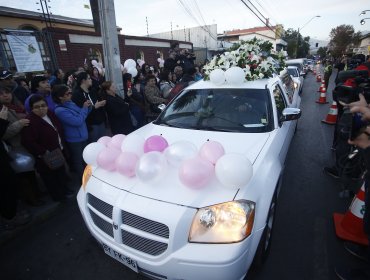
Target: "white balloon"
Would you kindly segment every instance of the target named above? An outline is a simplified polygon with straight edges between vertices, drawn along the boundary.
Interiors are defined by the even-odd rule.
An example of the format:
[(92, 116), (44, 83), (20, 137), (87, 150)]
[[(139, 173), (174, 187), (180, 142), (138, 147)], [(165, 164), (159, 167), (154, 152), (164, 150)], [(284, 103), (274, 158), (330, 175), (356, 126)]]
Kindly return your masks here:
[(124, 67), (128, 69), (131, 68), (136, 68), (136, 62), (132, 59), (127, 59), (124, 63)]
[(121, 64), (120, 63), (120, 68), (121, 72), (124, 70), (124, 66)]
[(225, 81), (225, 72), (221, 69), (216, 69), (212, 71), (211, 70), (210, 76), (210, 80), (213, 84), (218, 85), (222, 85)]
[(93, 142), (86, 146), (84, 150), (83, 151), (83, 158), (86, 163), (94, 166), (97, 166), (97, 157), (101, 150), (102, 151), (105, 147), (105, 145), (101, 143), (97, 142)]
[(164, 153), (168, 162), (172, 165), (176, 167), (180, 166), (183, 161), (189, 158), (195, 157), (197, 154), (197, 147), (192, 143), (188, 141), (179, 141), (174, 143), (167, 147), (164, 151)]
[(131, 74), (133, 76), (131, 77), (136, 77), (136, 76), (138, 73), (137, 69), (132, 67), (130, 68), (128, 68), (127, 73)]
[(136, 176), (143, 182), (155, 181), (162, 177), (165, 173), (167, 168), (167, 161), (164, 155), (160, 152), (156, 151), (152, 151), (145, 154), (141, 156), (135, 170)]
[(238, 85), (242, 84), (245, 80), (245, 74), (242, 68), (238, 67), (232, 67), (227, 70), (226, 69), (225, 75), (226, 79), (229, 84)]
[(136, 134), (130, 133), (132, 134), (129, 134), (124, 138), (122, 142), (121, 149), (124, 152), (130, 152), (134, 153), (138, 156), (140, 157), (143, 153), (144, 155), (144, 145), (145, 139), (142, 137)]
[(225, 187), (233, 189), (241, 188), (247, 184), (251, 178), (253, 174), (253, 166), (249, 159), (243, 155), (239, 154), (226, 154), (217, 160), (215, 167), (215, 173), (217, 178)]

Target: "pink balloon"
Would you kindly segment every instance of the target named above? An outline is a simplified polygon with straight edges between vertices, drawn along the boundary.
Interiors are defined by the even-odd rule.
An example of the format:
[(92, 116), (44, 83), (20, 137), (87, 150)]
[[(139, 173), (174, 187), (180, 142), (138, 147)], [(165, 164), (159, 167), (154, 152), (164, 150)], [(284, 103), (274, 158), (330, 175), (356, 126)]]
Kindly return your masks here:
[(104, 169), (110, 171), (114, 171), (116, 168), (115, 161), (119, 155), (120, 155), (121, 151), (115, 148), (107, 148), (109, 147), (105, 148), (98, 154), (97, 161), (98, 166), (99, 166)]
[(122, 142), (125, 137), (125, 135), (123, 134), (118, 134), (114, 135), (111, 139), (110, 142), (107, 143), (107, 147), (112, 147), (117, 149), (121, 149)]
[(199, 152), (200, 157), (210, 162), (215, 165), (218, 159), (225, 154), (225, 152), (223, 146), (219, 142), (215, 141), (207, 141), (207, 142), (203, 144), (200, 150), (200, 154)]
[(107, 136), (102, 136), (104, 137), (99, 138), (97, 142), (100, 143), (101, 143), (106, 146), (107, 146), (107, 144), (111, 141), (111, 137)]
[(161, 152), (165, 150), (168, 146), (168, 143), (164, 137), (157, 135), (153, 135), (155, 136), (152, 136), (147, 139), (146, 140), (144, 144), (144, 153), (147, 153), (151, 151), (157, 151)]
[(179, 172), (179, 178), (182, 183), (186, 186), (192, 189), (199, 189), (206, 186), (212, 177), (214, 173), (214, 166), (208, 161), (199, 157), (195, 157), (197, 158), (193, 158), (185, 160), (180, 167)]
[(123, 175), (128, 176), (126, 177), (131, 177), (135, 176), (135, 171), (136, 165), (139, 159), (139, 158), (135, 153), (129, 152), (122, 152), (117, 158), (115, 162), (116, 166), (116, 170)]

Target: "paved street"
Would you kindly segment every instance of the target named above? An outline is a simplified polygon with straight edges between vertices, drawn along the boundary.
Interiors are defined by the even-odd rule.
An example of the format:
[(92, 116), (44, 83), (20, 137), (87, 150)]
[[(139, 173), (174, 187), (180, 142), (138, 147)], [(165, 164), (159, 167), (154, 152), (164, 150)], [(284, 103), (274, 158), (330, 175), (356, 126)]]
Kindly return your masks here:
[[(356, 260), (345, 251), (340, 240), (336, 238), (332, 216), (333, 212), (346, 212), (351, 198), (339, 198), (341, 187), (339, 182), (323, 174), (322, 168), (333, 163), (333, 155), (330, 149), (332, 139), (333, 127), (320, 122), (327, 116), (331, 102), (331, 92), (333, 88), (335, 73), (333, 73), (328, 93), (328, 105), (320, 105), (314, 102), (318, 99), (317, 89), (320, 85), (311, 73), (306, 77), (302, 95), (302, 116), (288, 156), (282, 189), (279, 197), (270, 255), (262, 269), (258, 271), (252, 271), (247, 278), (253, 280), (269, 280), (273, 279), (292, 280), (337, 280), (333, 270), (336, 265), (358, 264)], [(79, 212), (76, 201), (73, 200), (59, 207), (55, 213), (47, 220), (36, 224), (21, 232), (0, 246), (0, 263), (1, 279), (41, 280), (46, 279), (55, 280), (114, 279), (148, 279), (136, 274), (106, 255), (90, 235)]]

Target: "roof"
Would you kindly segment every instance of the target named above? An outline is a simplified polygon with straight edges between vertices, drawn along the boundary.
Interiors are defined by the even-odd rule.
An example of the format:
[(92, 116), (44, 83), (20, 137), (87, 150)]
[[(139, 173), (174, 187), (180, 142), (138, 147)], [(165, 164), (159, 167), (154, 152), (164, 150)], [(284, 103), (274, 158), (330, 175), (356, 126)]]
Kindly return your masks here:
[[(40, 16), (42, 16), (42, 13), (31, 11), (26, 10), (18, 9), (2, 6), (0, 6), (0, 16), (12, 17), (19, 18), (24, 18), (40, 20)], [(75, 25), (94, 28), (94, 26), (93, 19), (84, 19), (72, 18), (59, 15), (51, 14), (50, 15), (51, 20), (60, 23)], [(117, 27), (118, 31), (119, 30), (123, 29), (121, 27)]]
[(270, 28), (266, 26), (262, 26), (264, 27), (255, 27), (247, 29), (238, 29), (230, 31), (225, 31), (223, 35), (229, 36), (234, 35), (242, 35), (247, 34), (254, 33), (262, 31), (271, 31), (271, 29), (276, 29), (276, 26), (271, 26)]

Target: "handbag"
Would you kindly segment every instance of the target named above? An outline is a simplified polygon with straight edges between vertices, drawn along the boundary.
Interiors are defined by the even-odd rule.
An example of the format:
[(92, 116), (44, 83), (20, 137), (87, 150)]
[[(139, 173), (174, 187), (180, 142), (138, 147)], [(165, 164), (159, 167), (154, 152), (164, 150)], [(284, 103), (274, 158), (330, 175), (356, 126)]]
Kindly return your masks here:
[(46, 165), (52, 170), (54, 170), (64, 166), (65, 162), (65, 159), (62, 152), (60, 148), (58, 148), (56, 149), (51, 151), (47, 151), (42, 157), (43, 160)]

